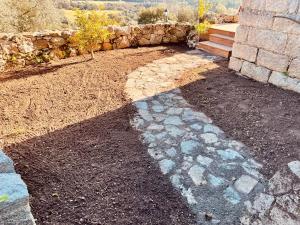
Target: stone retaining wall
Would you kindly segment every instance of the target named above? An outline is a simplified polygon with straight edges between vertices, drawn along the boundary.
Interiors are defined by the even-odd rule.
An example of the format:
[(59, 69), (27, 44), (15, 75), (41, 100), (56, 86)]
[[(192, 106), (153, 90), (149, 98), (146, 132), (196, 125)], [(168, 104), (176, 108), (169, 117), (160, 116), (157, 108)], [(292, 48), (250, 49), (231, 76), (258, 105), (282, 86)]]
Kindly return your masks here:
[[(300, 21), (300, 0), (243, 0), (243, 11), (240, 15), (240, 25), (236, 33), (235, 41), (229, 67), (246, 76), (265, 83), (271, 83), (282, 88), (292, 90), (300, 93), (300, 24), (292, 20)], [(291, 20), (282, 17), (292, 18)]]
[[(66, 31), (38, 32), (34, 33), (10, 34), (0, 34), (0, 68), (4, 69), (7, 65), (23, 65), (48, 61), (57, 58), (65, 58), (79, 54), (78, 48), (70, 43), (69, 38), (73, 35), (75, 31), (68, 30)], [(99, 44), (98, 50), (104, 50), (119, 49), (132, 47), (163, 44), (184, 42), (188, 34), (193, 28), (193, 26), (186, 24), (152, 24), (148, 25), (119, 27), (108, 27), (112, 34), (110, 38), (106, 42)]]
[(14, 166), (12, 160), (9, 158), (0, 150), (0, 196), (4, 196), (8, 198), (4, 201), (0, 203), (0, 225), (34, 225), (35, 223), (33, 216), (32, 216), (29, 204), (29, 194), (26, 186), (19, 175), (15, 173)]

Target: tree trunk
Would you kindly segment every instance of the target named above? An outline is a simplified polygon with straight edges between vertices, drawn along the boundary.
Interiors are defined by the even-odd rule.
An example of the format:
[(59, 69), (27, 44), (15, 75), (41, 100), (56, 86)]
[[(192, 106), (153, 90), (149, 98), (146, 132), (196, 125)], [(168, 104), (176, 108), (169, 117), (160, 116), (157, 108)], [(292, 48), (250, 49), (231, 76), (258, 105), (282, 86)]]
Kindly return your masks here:
[(91, 58), (94, 59), (95, 59), (94, 52), (95, 51), (91, 50)]

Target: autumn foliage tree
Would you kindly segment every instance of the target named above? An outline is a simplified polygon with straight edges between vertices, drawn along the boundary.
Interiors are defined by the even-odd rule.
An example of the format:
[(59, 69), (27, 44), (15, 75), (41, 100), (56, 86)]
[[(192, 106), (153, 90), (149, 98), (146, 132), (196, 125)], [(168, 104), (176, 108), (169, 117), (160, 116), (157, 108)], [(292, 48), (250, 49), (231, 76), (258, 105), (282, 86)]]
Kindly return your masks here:
[(88, 51), (91, 55), (92, 59), (94, 59), (94, 54), (95, 50), (99, 48), (99, 45), (109, 38), (111, 34), (108, 30), (106, 26), (116, 24), (116, 22), (109, 18), (109, 16), (102, 10), (94, 10), (90, 11), (76, 10), (75, 22), (78, 30), (75, 34), (71, 39), (71, 42), (77, 46), (80, 51)]

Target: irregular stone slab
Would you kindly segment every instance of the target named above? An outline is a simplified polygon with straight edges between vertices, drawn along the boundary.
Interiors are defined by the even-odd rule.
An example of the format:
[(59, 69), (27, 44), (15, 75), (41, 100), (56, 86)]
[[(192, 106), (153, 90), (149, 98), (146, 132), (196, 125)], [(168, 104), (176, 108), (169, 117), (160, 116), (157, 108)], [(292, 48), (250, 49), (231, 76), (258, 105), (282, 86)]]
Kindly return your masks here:
[(203, 140), (204, 138), (204, 142), (208, 144), (210, 144), (218, 142), (218, 139), (216, 135), (212, 133), (205, 133), (200, 135)]
[(198, 162), (202, 165), (207, 167), (213, 162), (213, 158), (212, 160), (211, 158), (199, 155), (197, 158), (197, 162)]
[(4, 152), (0, 150), (0, 173), (13, 173), (15, 172), (14, 168), (13, 161), (3, 153)]
[(223, 160), (230, 160), (239, 159), (243, 159), (243, 156), (241, 155), (237, 152), (231, 149), (227, 149), (225, 150), (218, 150), (217, 152)]
[(215, 175), (209, 174), (208, 177), (209, 182), (212, 186), (217, 187), (222, 185), (226, 182), (225, 181), (223, 178), (214, 176)]
[(167, 117), (164, 122), (164, 124), (169, 125), (183, 125), (183, 123), (181, 119), (177, 116), (170, 116), (172, 117)]
[(231, 187), (226, 188), (223, 195), (225, 199), (229, 202), (234, 205), (238, 204), (241, 200), (241, 198), (238, 192)]
[(168, 156), (173, 158), (174, 157), (177, 155), (177, 152), (175, 148), (174, 147), (169, 149), (168, 150), (167, 148), (166, 153)]
[(24, 207), (29, 204), (29, 194), (27, 188), (25, 184), (22, 180), (20, 175), (13, 173), (3, 173), (1, 174), (0, 175), (0, 196), (4, 195), (8, 196), (8, 200), (1, 203), (0, 205), (0, 209), (1, 213), (13, 211), (19, 209), (20, 207)]
[(136, 108), (144, 110), (148, 110), (148, 104), (144, 101), (136, 101), (138, 102), (134, 102), (134, 104)]
[(165, 160), (161, 160), (159, 163), (159, 167), (160, 165), (161, 170), (164, 175), (169, 173), (175, 166), (176, 165), (174, 161), (173, 163), (173, 161), (168, 159), (163, 159)]
[(192, 127), (191, 128), (195, 130), (199, 130), (198, 131), (202, 130), (203, 126), (199, 124), (194, 124), (190, 126)]
[(288, 165), (291, 171), (300, 178), (300, 161), (295, 161), (288, 163)]
[(182, 136), (185, 132), (184, 130), (179, 128), (175, 126), (170, 125), (166, 125), (168, 126), (165, 126), (165, 128), (171, 136), (175, 137)]
[(235, 183), (234, 185), (236, 189), (240, 192), (244, 193), (245, 194), (249, 194), (257, 184), (258, 182), (257, 180), (247, 175), (242, 175)]
[(191, 178), (196, 186), (203, 185), (201, 184), (205, 184), (207, 183), (204, 178), (203, 174), (205, 170), (204, 168), (196, 165), (192, 167), (191, 168), (188, 173)]
[(264, 215), (266, 211), (270, 209), (275, 199), (273, 196), (267, 194), (261, 193), (260, 195), (256, 197), (253, 204), (253, 209), (257, 212), (261, 214), (259, 215)]
[(150, 115), (149, 111), (140, 109), (139, 111), (138, 109), (138, 111), (140, 115), (144, 120), (149, 121), (149, 122), (153, 120), (153, 118), (151, 114)]
[(199, 142), (192, 140), (189, 140), (181, 142), (181, 145), (180, 143), (182, 153), (188, 154), (192, 154), (194, 152), (201, 146)]
[(186, 198), (188, 203), (192, 205), (198, 204), (197, 203), (197, 202), (190, 188), (188, 189), (183, 189), (182, 191), (182, 195)]
[(152, 108), (153, 111), (159, 113), (159, 112), (163, 112), (164, 111), (164, 107), (161, 105), (153, 105)]
[(175, 115), (180, 115), (182, 113), (183, 109), (181, 108), (169, 108), (166, 112), (166, 114)]
[(208, 125), (205, 125), (203, 130), (204, 130), (205, 133), (209, 133), (220, 134), (224, 132), (219, 128), (216, 126), (210, 124), (206, 124)]

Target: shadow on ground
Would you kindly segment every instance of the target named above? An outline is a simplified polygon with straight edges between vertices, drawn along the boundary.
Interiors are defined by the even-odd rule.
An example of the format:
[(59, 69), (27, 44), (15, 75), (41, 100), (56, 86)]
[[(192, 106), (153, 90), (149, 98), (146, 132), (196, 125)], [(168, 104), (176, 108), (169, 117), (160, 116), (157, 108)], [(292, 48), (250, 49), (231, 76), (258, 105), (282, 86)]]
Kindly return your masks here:
[(129, 123), (129, 116), (132, 112), (132, 107), (127, 105), (119, 109), (85, 121), (75, 124), (40, 137), (36, 137), (18, 144), (9, 146), (5, 149), (17, 164), (16, 169), (22, 176), (28, 186), (31, 196), (31, 202), (33, 213), (39, 224), (86, 224), (108, 224), (127, 225), (131, 224), (160, 225), (172, 224), (180, 225), (184, 224), (189, 225), (193, 224), (193, 218), (180, 195), (173, 190), (169, 181), (151, 161), (148, 155), (146, 147), (141, 144), (137, 132), (132, 129)]
[(191, 71), (183, 75), (180, 82), (184, 98), (198, 110), (203, 112), (214, 120), (214, 123), (220, 127), (229, 137), (242, 142), (248, 146), (251, 154), (260, 162), (264, 164), (264, 168), (262, 172), (269, 178), (283, 166), (292, 161), (300, 159), (300, 97), (298, 93), (281, 89), (270, 84), (263, 84), (237, 75), (232, 71), (227, 68), (227, 62), (223, 61), (212, 68), (202, 68), (196, 72)]

